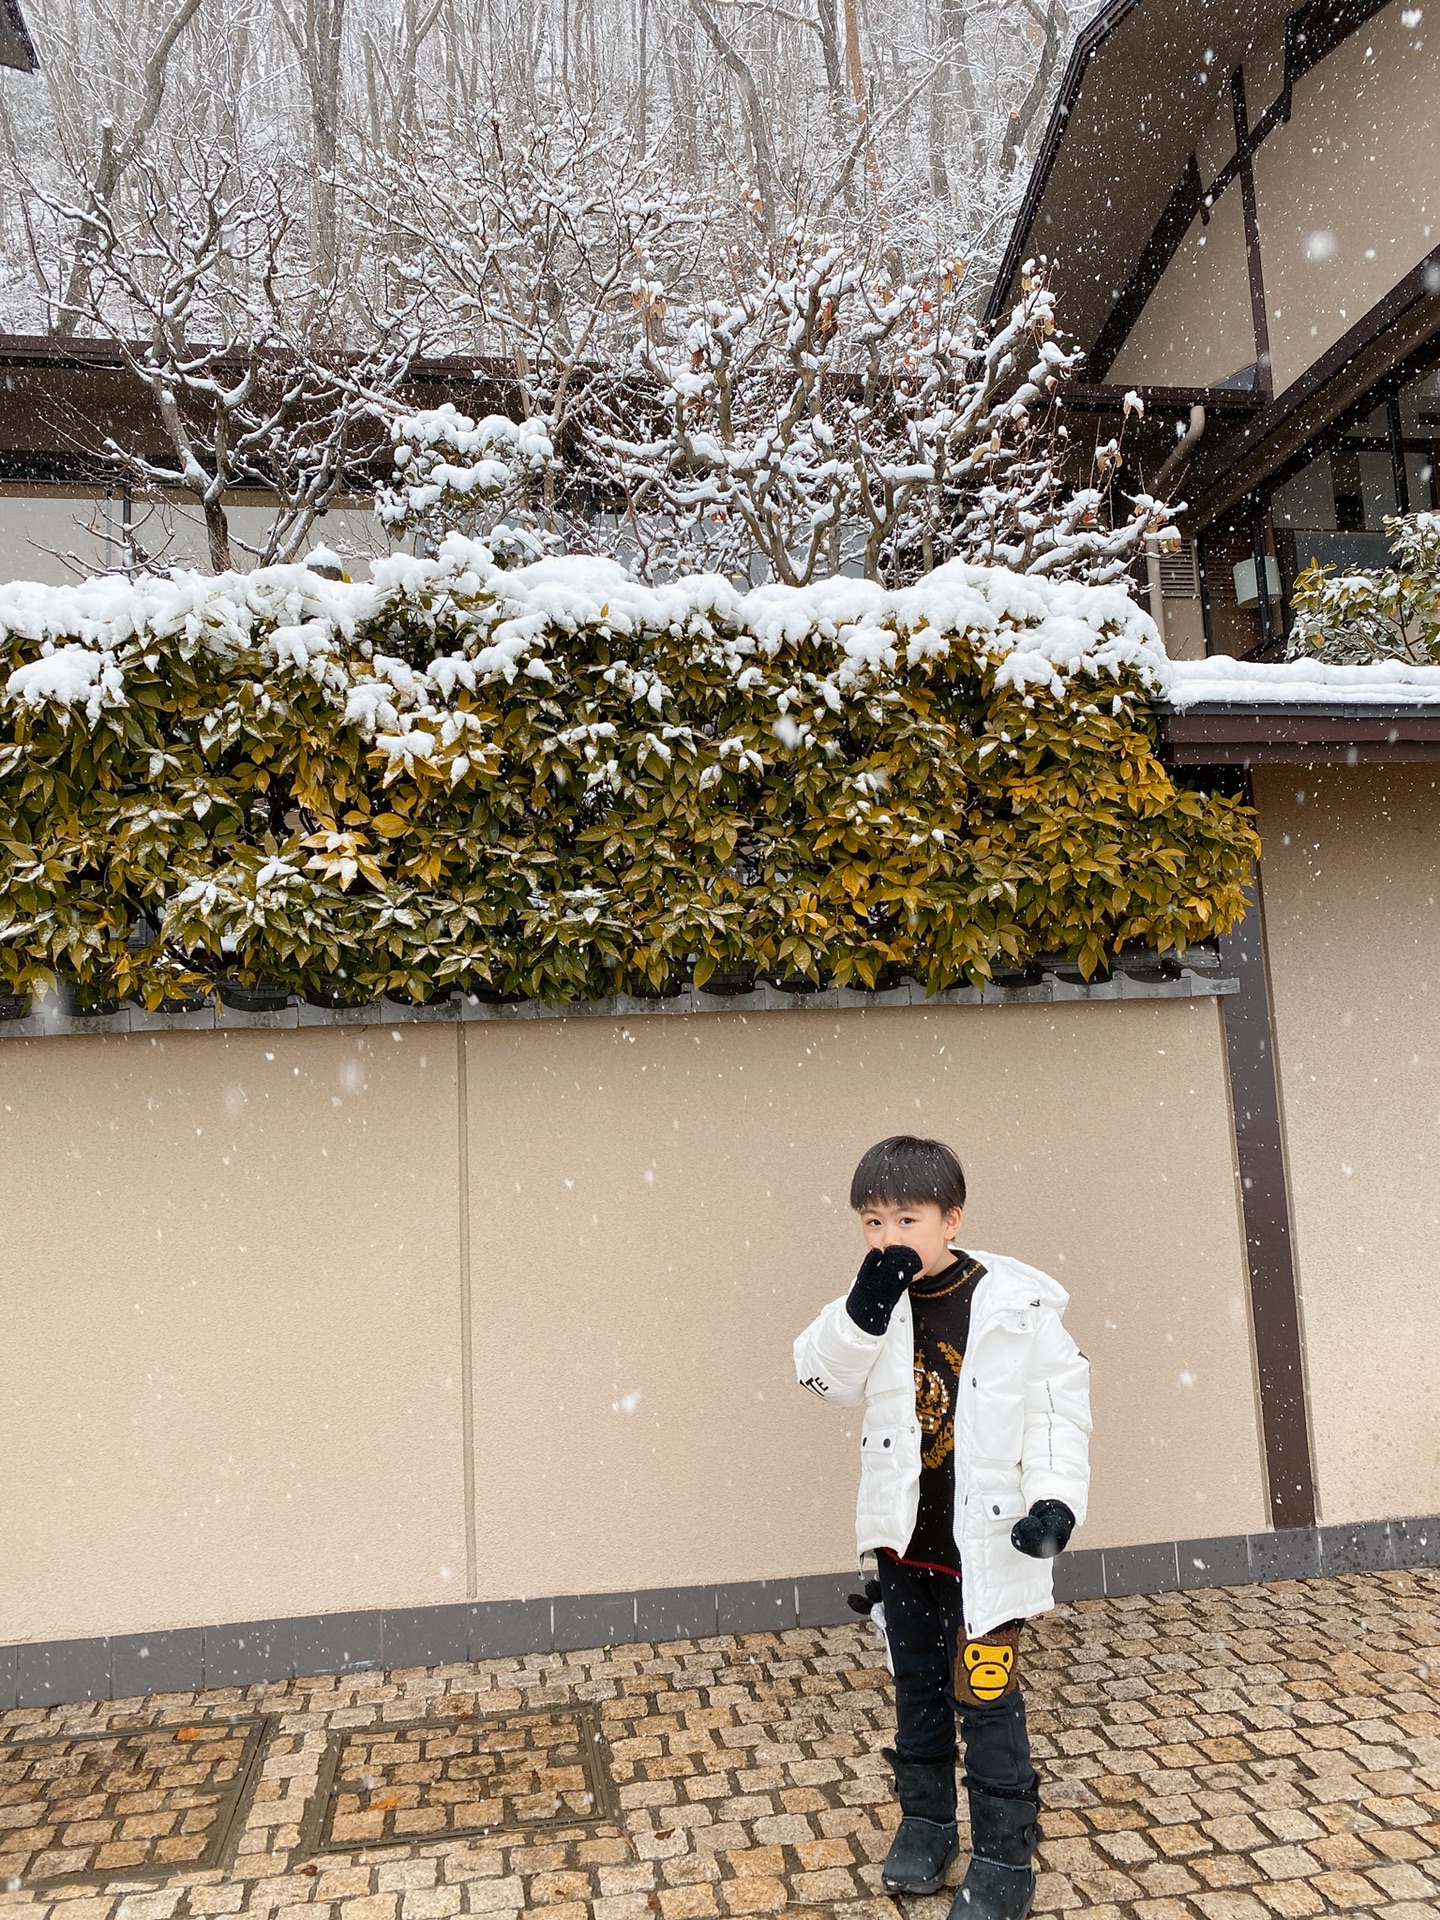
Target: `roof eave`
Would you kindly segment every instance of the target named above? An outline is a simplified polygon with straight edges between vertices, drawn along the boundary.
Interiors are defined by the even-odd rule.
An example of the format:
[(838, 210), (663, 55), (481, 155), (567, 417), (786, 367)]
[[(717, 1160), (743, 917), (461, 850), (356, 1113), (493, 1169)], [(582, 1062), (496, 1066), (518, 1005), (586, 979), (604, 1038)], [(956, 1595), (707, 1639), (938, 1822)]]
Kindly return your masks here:
[(1178, 709), (1159, 702), (1156, 708), (1162, 758), (1170, 766), (1335, 762), (1346, 765), (1440, 760), (1440, 700), (1395, 707), (1356, 703), (1204, 702)]
[(1124, 18), (1139, 4), (1141, 0), (1112, 0), (1080, 31), (1069, 58), (1043, 139), (984, 310), (984, 324), (992, 327), (1002, 316), (1014, 280), (1022, 264), (1038, 209), (1059, 151), (1068, 118), (1078, 96), (1089, 60)]

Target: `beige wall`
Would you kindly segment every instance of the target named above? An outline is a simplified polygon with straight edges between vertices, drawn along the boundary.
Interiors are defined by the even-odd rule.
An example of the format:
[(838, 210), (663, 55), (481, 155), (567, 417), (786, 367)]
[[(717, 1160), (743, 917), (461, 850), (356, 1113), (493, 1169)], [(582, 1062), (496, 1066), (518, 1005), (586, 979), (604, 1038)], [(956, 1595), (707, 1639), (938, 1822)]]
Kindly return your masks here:
[(466, 1050), (478, 1598), (836, 1571), (852, 1562), (856, 1423), (795, 1387), (788, 1352), (797, 1329), (854, 1272), (859, 1235), (844, 1200), (853, 1160), (885, 1131), (920, 1128), (948, 1136), (963, 1150), (974, 1195), (964, 1237), (1046, 1266), (1074, 1291), (1070, 1322), (1095, 1365), (1097, 1424), (1091, 1546), (1241, 1531), (1265, 1524), (1218, 1010), (1214, 1001), (546, 1021), (447, 1028), (46, 1040), (0, 1044), (7, 1235), (0, 1281), (0, 1453), (11, 1465), (0, 1488), (0, 1641), (463, 1598), (466, 1582), (462, 1428), (459, 1046)]
[(1434, 1512), (1440, 1501), (1440, 1209), (1440, 780), (1432, 768), (1284, 768), (1256, 774), (1263, 835), (1267, 922), (1321, 1513), (1326, 1523)]
[[(1296, 84), (1290, 121), (1277, 127), (1254, 157), (1257, 209), (1275, 392), (1282, 392), (1440, 243), (1440, 40), (1427, 17), (1421, 28), (1404, 26), (1409, 0), (1395, 0)], [(1144, 308), (1108, 376), (1112, 381), (1185, 385), (1219, 381), (1255, 359), (1239, 185), (1232, 182), (1215, 205), (1208, 227), (1197, 219)], [(1233, 150), (1227, 103), (1199, 145), (1206, 185)], [(1255, 125), (1278, 91), (1279, 73), (1246, 66), (1249, 118)]]
[(951, 1139), (964, 1158), (973, 1196), (963, 1231), (968, 1244), (1007, 1250), (1055, 1273), (1075, 1294), (1069, 1322), (1095, 1365), (1097, 1424), (1090, 1546), (1244, 1530), (1264, 1523), (1218, 1011), (1213, 1001), (1134, 1005), (796, 1014), (471, 1029), (472, 1140), (489, 1173), (472, 1195), (476, 1280), (477, 1415), (482, 1593), (491, 1595), (832, 1571), (853, 1562), (857, 1422), (793, 1386), (792, 1336), (854, 1273), (860, 1236), (846, 1203), (849, 1174), (863, 1149), (887, 1132), (918, 1129)]
[(1395, 0), (1295, 86), (1291, 120), (1260, 149), (1254, 165), (1275, 388), (1280, 392), (1399, 282), (1440, 240), (1440, 41), (1427, 8), (1421, 28), (1404, 26), (1410, 0)]
[(1196, 219), (1162, 279), (1147, 302), (1107, 376), (1110, 382), (1165, 385), (1216, 385), (1255, 362), (1255, 345), (1249, 297), (1240, 194), (1236, 187), (1218, 200), (1207, 225)]
[(388, 1598), (460, 1599), (464, 1586), (454, 1034), (412, 1029), (359, 1033), (335, 1030), (0, 1042), (0, 1150), (6, 1217), (0, 1284), (0, 1642), (366, 1607)]

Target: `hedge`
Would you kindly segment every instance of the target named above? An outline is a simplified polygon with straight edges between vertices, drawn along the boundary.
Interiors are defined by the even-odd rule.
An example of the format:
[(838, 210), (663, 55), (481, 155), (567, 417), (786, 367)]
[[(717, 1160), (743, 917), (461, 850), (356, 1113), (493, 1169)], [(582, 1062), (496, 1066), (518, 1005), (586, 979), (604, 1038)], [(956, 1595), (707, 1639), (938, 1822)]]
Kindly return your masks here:
[(501, 572), (485, 547), (451, 536), (433, 561), (394, 556), (366, 584), (330, 579), (311, 567), (0, 588), (0, 984), (21, 998), (69, 981), (82, 1003), (133, 996), (152, 1008), (213, 992), (220, 981), (361, 999), (387, 994), (418, 1001), (453, 988), (567, 1001), (727, 977), (737, 968), (866, 987), (902, 968), (937, 989), (1062, 952), (1093, 976), (1127, 943), (1177, 950), (1236, 923), (1258, 844), (1250, 811), (1232, 798), (1179, 788), (1158, 760), (1151, 702), (1166, 669), (1152, 626), (1121, 588), (1061, 584), (953, 563), (903, 592), (848, 579), (744, 593), (712, 576), (640, 588), (607, 561), (567, 559)]

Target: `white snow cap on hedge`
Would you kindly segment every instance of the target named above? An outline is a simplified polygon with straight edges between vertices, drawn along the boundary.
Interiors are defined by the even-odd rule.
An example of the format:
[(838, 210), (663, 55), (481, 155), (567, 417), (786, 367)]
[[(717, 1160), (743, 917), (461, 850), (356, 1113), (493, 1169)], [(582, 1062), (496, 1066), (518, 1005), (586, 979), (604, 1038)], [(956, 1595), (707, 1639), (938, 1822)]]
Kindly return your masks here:
[[(953, 561), (903, 590), (839, 575), (800, 589), (770, 584), (746, 591), (717, 575), (695, 575), (656, 587), (637, 583), (613, 560), (589, 557), (548, 558), (509, 572), (498, 567), (485, 544), (451, 533), (433, 560), (398, 553), (374, 563), (371, 581), (332, 580), (301, 563), (213, 576), (178, 570), (170, 576), (102, 577), (63, 587), (21, 582), (0, 585), (0, 635), (35, 642), (38, 657), (12, 671), (2, 693), (8, 701), (68, 703), (95, 725), (104, 707), (124, 702), (124, 666), (151, 640), (183, 639), (221, 649), (263, 643), (277, 671), (322, 673), (367, 732), (394, 734), (401, 709), (430, 714), (461, 685), (524, 673), (547, 677), (543, 657), (563, 635), (594, 625), (622, 635), (677, 631), (725, 649), (739, 688), (773, 696), (766, 670), (787, 648), (809, 637), (833, 655), (821, 694), (829, 704), (864, 687), (874, 671), (916, 664), (962, 633), (993, 660), (1001, 684), (1061, 694), (1070, 675), (1135, 671), (1153, 695), (1181, 707), (1201, 701), (1440, 701), (1440, 669), (1388, 663), (1353, 668), (1298, 661), (1264, 666), (1219, 659), (1181, 663), (1168, 660), (1150, 617), (1120, 585), (1088, 586)], [(381, 614), (460, 635), (460, 650), (437, 657), (423, 674), (383, 656), (361, 660), (340, 645)], [(665, 690), (636, 670), (634, 693), (659, 708)]]

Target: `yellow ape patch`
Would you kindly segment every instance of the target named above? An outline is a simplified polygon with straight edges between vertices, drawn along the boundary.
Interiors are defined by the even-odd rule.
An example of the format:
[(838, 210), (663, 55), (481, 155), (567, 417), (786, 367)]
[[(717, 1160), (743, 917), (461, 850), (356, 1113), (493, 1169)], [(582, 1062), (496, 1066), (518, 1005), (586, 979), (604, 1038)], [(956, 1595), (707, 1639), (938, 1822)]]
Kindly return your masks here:
[(989, 1705), (999, 1700), (1018, 1685), (1018, 1646), (1020, 1623), (1016, 1622), (996, 1630), (984, 1639), (964, 1642), (960, 1647), (955, 1670), (955, 1693), (961, 1705)]

